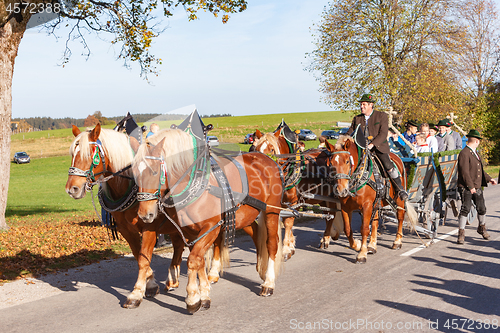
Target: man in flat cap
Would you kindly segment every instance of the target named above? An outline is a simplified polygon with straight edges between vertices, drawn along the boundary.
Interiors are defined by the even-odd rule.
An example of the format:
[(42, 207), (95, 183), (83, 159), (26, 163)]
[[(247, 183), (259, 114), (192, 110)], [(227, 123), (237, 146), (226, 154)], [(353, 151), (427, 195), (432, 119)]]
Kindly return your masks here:
[(467, 220), (467, 216), (470, 210), (473, 200), (477, 208), (479, 225), (477, 231), (484, 239), (488, 240), (490, 236), (487, 231), (485, 221), (486, 208), (482, 188), (490, 183), (496, 186), (497, 182), (484, 171), (482, 161), (477, 152), (477, 148), (480, 143), (482, 138), (477, 130), (471, 129), (467, 135), (468, 140), (465, 148), (460, 153), (458, 159), (458, 187), (462, 200), (462, 204), (458, 219), (459, 225), (459, 232), (457, 242), (459, 244), (464, 244), (465, 236), (465, 228)]
[(389, 155), (390, 149), (387, 139), (389, 126), (388, 122), (388, 118), (386, 113), (373, 110), (373, 106), (375, 101), (374, 97), (370, 94), (364, 94), (359, 101), (360, 103), (361, 114), (354, 117), (351, 126), (346, 134), (352, 134), (359, 125), (360, 127), (358, 131), (362, 131), (366, 139), (368, 144), (366, 148), (375, 153), (380, 160), (395, 186), (400, 198), (405, 201), (408, 197), (408, 195), (403, 187), (399, 172), (390, 159)]

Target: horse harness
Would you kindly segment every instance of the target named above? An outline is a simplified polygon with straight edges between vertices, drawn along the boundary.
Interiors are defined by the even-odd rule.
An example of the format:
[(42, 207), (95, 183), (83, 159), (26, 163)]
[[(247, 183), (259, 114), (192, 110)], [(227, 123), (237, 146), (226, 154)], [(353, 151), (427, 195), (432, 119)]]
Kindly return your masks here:
[[(139, 192), (138, 197), (139, 201), (157, 200), (159, 210), (164, 214), (177, 229), (185, 243), (186, 246), (190, 247), (219, 226), (222, 226), (224, 243), (227, 247), (234, 241), (236, 228), (236, 211), (243, 205), (249, 205), (260, 211), (264, 211), (268, 208), (265, 203), (249, 195), (249, 188), (248, 179), (243, 166), (230, 155), (218, 156), (218, 160), (225, 158), (237, 168), (242, 186), (242, 192), (233, 191), (225, 174), (214, 156), (211, 154), (209, 149), (202, 149), (200, 156), (195, 156), (195, 160), (174, 185), (170, 187), (167, 193), (161, 198), (161, 193), (162, 179), (166, 179), (167, 171), (165, 167), (160, 173), (166, 177), (160, 177), (160, 183), (158, 189), (155, 193)], [(200, 198), (206, 191), (217, 198), (221, 199), (221, 220), (200, 236), (191, 242), (187, 242), (180, 227), (168, 214), (164, 208), (174, 208), (178, 210), (182, 209), (190, 205)], [(178, 187), (181, 181), (190, 173), (190, 180), (186, 187), (178, 194), (173, 194), (174, 190)], [(210, 171), (217, 181), (218, 186), (214, 186), (209, 183)], [(161, 165), (164, 165), (163, 157), (158, 157), (145, 156), (149, 159), (156, 159), (160, 160)]]

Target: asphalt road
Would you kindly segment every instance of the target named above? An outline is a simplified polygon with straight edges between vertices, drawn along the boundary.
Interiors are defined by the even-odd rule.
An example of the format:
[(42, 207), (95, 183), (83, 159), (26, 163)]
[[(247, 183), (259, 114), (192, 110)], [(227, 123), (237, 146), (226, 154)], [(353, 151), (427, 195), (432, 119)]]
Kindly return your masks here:
[[(414, 234), (405, 233), (402, 250), (390, 250), (395, 235), (395, 225), (389, 224), (386, 232), (379, 237), (378, 253), (370, 255), (366, 264), (354, 264), (356, 253), (347, 247), (348, 243), (344, 235), (325, 251), (317, 248), (324, 225), (322, 221), (301, 221), (295, 228), (298, 249), (278, 279), (274, 295), (268, 298), (258, 297), (261, 282), (255, 269), (256, 258), (253, 244), (247, 236), (238, 238), (231, 251), (231, 266), (211, 291), (212, 305), (210, 309), (190, 315), (185, 309), (186, 266), (184, 261), (181, 272), (181, 287), (176, 291), (167, 293), (163, 292), (153, 299), (145, 299), (138, 309), (125, 309), (121, 307), (136, 281), (137, 267), (132, 259), (122, 259), (119, 266), (103, 263), (98, 265), (99, 273), (91, 274), (85, 268), (72, 273), (69, 284), (63, 272), (59, 277), (47, 277), (45, 282), (57, 291), (33, 301), (11, 306), (4, 305), (0, 317), (0, 332), (285, 332), (458, 332), (498, 332), (500, 323), (500, 186), (491, 186), (484, 191), (488, 209), (486, 221), (492, 238), (486, 242), (476, 233), (477, 221), (466, 229), (466, 241), (464, 246), (456, 245), (456, 234), (445, 236), (456, 231), (457, 221), (449, 212), (447, 226), (440, 226), (439, 234), (443, 239), (427, 248), (417, 249), (423, 242)], [(152, 265), (163, 286), (169, 260), (155, 255)], [(36, 282), (24, 284), (26, 289), (36, 286)]]

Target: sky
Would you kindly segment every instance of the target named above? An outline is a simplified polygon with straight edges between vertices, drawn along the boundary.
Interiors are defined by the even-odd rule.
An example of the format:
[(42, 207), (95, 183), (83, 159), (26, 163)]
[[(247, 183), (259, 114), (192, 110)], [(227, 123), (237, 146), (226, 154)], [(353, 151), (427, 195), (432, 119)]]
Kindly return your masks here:
[(322, 101), (318, 83), (310, 72), (304, 70), (308, 62), (305, 54), (314, 50), (311, 27), (319, 20), (327, 0), (248, 0), (248, 9), (241, 13), (232, 14), (228, 24), (222, 24), (221, 19), (202, 13), (199, 20), (189, 22), (183, 9), (176, 10), (172, 18), (162, 20), (167, 28), (153, 44), (152, 53), (163, 60), (159, 77), (152, 76), (149, 83), (141, 77), (139, 67), (133, 64), (131, 69), (125, 68), (122, 60), (116, 60), (120, 49), (108, 43), (112, 36), (86, 37), (92, 53), (89, 59), (81, 55), (83, 50), (79, 43), (70, 43), (73, 54), (68, 64), (61, 66), (66, 39), (63, 31), (57, 33), (60, 39), (34, 28), (27, 30), (22, 40), (14, 69), (12, 118), (44, 116), (55, 118), (71, 117), (81, 118), (100, 110), (105, 117), (124, 115), (128, 112), (135, 113), (165, 113), (194, 104), (201, 115), (219, 114), (246, 115), (318, 111), (332, 111), (330, 107)]

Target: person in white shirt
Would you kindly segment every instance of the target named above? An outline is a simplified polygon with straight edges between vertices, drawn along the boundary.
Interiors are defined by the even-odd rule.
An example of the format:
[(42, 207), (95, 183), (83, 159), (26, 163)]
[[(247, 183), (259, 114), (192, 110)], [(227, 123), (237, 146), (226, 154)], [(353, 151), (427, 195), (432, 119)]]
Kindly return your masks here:
[(426, 135), (423, 133), (421, 133), (416, 136), (417, 152), (419, 153), (430, 152), (430, 150), (429, 146), (426, 141)]
[(420, 127), (420, 132), (426, 135), (426, 141), (428, 145), (429, 149), (429, 151), (434, 153), (438, 152), (438, 143), (437, 138), (430, 134), (430, 127), (428, 123), (422, 123)]

